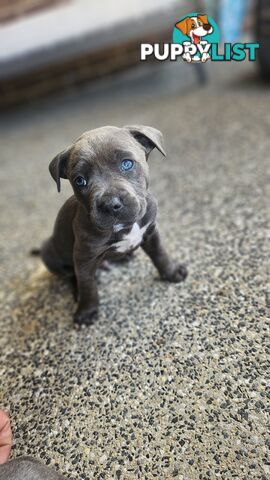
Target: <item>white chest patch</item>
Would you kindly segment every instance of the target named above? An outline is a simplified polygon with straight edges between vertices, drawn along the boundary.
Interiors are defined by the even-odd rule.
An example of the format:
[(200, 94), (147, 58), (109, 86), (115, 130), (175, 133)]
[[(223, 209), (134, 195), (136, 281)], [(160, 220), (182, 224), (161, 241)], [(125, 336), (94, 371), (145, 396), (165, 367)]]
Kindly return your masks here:
[(123, 253), (136, 247), (140, 244), (147, 229), (150, 224), (150, 223), (147, 224), (141, 228), (139, 227), (138, 223), (134, 223), (131, 230), (127, 235), (123, 235), (123, 239), (113, 244), (112, 247), (116, 247), (116, 251)]

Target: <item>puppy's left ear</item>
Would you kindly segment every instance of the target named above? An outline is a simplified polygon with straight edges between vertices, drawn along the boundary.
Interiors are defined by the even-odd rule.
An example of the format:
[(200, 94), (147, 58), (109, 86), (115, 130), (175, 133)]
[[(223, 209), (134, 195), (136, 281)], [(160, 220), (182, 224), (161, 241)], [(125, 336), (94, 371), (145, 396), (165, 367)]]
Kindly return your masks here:
[(59, 193), (61, 189), (61, 185), (60, 178), (62, 178), (67, 179), (67, 162), (70, 154), (71, 148), (72, 147), (68, 147), (68, 148), (59, 153), (56, 157), (55, 156), (49, 165), (49, 170), (51, 175), (55, 181), (57, 185), (57, 189)]
[(209, 23), (208, 18), (208, 16), (204, 14), (200, 15), (202, 14), (198, 15), (198, 18), (204, 23), (202, 24), (207, 24)]
[(147, 156), (149, 155), (154, 148), (157, 148), (165, 157), (166, 155), (164, 148), (164, 142), (162, 133), (154, 127), (146, 126), (140, 126), (134, 125), (136, 126), (125, 126), (124, 128), (128, 130), (135, 139), (141, 144), (145, 151)]

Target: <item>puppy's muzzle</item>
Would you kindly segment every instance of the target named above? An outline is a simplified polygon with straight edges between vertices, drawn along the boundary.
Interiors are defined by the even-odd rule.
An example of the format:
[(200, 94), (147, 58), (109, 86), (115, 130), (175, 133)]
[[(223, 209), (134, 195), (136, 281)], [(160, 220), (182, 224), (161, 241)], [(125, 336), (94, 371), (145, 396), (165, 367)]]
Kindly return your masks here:
[(114, 196), (106, 195), (106, 194), (101, 197), (101, 199), (97, 201), (97, 208), (102, 214), (117, 215), (122, 210), (124, 206), (122, 198), (119, 196)]
[(103, 216), (111, 217), (128, 221), (130, 216), (131, 220), (138, 214), (139, 207), (139, 203), (135, 196), (129, 192), (124, 190), (114, 189), (111, 191), (106, 191), (100, 196), (96, 200), (96, 209), (99, 214)]

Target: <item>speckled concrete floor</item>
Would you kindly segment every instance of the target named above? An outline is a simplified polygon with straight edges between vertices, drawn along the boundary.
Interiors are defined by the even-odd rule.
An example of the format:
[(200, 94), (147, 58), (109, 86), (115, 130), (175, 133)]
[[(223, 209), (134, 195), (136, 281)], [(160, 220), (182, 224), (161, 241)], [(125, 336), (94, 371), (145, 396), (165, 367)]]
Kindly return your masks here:
[[(270, 438), (267, 434), (267, 382), (269, 375), (266, 352), (269, 341), (270, 294), (269, 266), (270, 198), (270, 91), (251, 78), (250, 67), (238, 64), (236, 76), (226, 65), (226, 78), (217, 71), (207, 87), (144, 97), (127, 83), (124, 90), (119, 83), (113, 91), (101, 90), (92, 96), (87, 91), (10, 113), (1, 119), (1, 275), (3, 282), (0, 317), (1, 334), (0, 403), (10, 412), (15, 436), (14, 456), (30, 454), (54, 465), (68, 477), (75, 479), (180, 479), (269, 479), (270, 473), (268, 450)], [(168, 151), (167, 160), (155, 153), (151, 159), (152, 189), (160, 201), (159, 224), (169, 251), (188, 264), (190, 274), (185, 284), (175, 285), (158, 282), (154, 268), (141, 251), (131, 263), (100, 274), (101, 308), (99, 322), (87, 330), (75, 331), (72, 325), (73, 301), (68, 288), (43, 270), (39, 260), (28, 256), (28, 249), (38, 245), (50, 233), (56, 212), (71, 190), (67, 185), (59, 196), (47, 170), (49, 159), (83, 131), (102, 124), (152, 123), (164, 132)]]

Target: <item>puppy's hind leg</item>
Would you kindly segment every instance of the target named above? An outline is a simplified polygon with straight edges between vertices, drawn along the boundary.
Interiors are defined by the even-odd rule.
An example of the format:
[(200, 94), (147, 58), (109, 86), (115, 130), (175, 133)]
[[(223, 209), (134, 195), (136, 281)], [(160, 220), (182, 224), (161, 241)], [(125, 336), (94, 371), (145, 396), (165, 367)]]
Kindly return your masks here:
[(50, 238), (43, 243), (41, 250), (41, 257), (45, 265), (48, 269), (52, 273), (66, 277), (70, 277), (74, 275), (74, 269), (72, 265), (65, 265), (61, 259), (54, 246), (51, 238)]
[(51, 273), (61, 276), (64, 279), (66, 279), (70, 287), (75, 301), (79, 300), (78, 299), (78, 290), (77, 281), (73, 265), (67, 265), (63, 263), (61, 259), (57, 253), (51, 240), (52, 239), (48, 239), (43, 245), (41, 251), (41, 257), (45, 265)]

